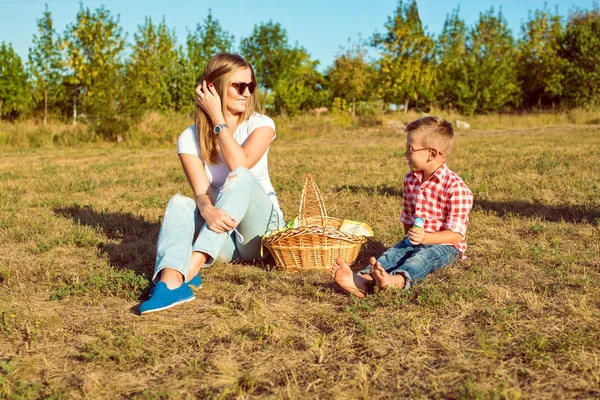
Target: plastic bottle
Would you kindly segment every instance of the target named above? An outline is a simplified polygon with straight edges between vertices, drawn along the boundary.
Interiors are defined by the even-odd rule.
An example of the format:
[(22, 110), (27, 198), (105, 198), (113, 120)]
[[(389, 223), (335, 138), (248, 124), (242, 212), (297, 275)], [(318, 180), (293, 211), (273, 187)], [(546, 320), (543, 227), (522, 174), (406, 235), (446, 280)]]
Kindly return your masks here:
[[(419, 217), (414, 220), (413, 229), (423, 229), (425, 222), (423, 218), (422, 218)], [(411, 245), (408, 235), (405, 239), (405, 243), (409, 245)]]

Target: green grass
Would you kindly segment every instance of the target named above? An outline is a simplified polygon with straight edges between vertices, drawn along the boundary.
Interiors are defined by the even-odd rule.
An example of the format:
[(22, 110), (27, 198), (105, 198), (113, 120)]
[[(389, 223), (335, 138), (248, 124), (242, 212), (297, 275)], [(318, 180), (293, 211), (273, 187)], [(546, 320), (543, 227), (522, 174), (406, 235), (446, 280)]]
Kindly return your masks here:
[[(532, 128), (514, 118), (511, 129), (491, 128), (460, 131), (449, 165), (464, 178), (476, 197), (468, 233), (468, 259), (433, 275), (409, 291), (380, 292), (362, 301), (340, 292), (326, 272), (288, 273), (273, 269), (272, 264), (219, 264), (203, 271), (204, 288), (196, 292), (197, 300), (172, 310), (142, 317), (135, 315), (136, 305), (147, 297), (155, 254), (155, 244), (166, 202), (175, 193), (191, 194), (173, 146), (136, 148), (99, 143), (74, 147), (6, 150), (0, 157), (0, 398), (216, 398), (363, 398), (468, 399), (599, 398), (600, 390), (600, 132), (597, 126), (556, 121)], [(269, 156), (272, 179), (287, 218), (295, 217), (306, 171), (314, 175), (331, 216), (369, 222), (376, 234), (363, 248), (354, 269), (400, 239), (401, 179), (407, 169), (402, 155), (405, 138), (393, 121), (376, 127), (343, 127), (305, 118), (282, 120)]]

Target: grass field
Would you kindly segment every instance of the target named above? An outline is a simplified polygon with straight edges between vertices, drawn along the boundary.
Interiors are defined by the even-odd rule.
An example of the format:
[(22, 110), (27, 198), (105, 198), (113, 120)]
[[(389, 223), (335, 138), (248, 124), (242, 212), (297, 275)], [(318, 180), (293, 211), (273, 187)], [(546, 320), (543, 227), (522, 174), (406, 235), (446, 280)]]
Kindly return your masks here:
[[(600, 399), (600, 125), (564, 125), (460, 131), (449, 164), (470, 186), (476, 198), (468, 233), (468, 260), (431, 276), (409, 292), (381, 292), (361, 301), (339, 291), (327, 273), (286, 273), (272, 269), (274, 265), (220, 264), (203, 271), (204, 288), (196, 292), (197, 300), (167, 311), (142, 317), (135, 314), (138, 303), (147, 297), (160, 221), (168, 198), (178, 192), (192, 194), (173, 148), (132, 148), (104, 143), (63, 149), (5, 150), (0, 157), (0, 398), (211, 398), (220, 399), (273, 398), (368, 399), (400, 398), (423, 399)], [(314, 174), (331, 216), (368, 222), (376, 234), (364, 247), (354, 269), (401, 238), (402, 177), (407, 170), (403, 156), (405, 137), (393, 123), (374, 128), (336, 129), (325, 126), (307, 133), (300, 123), (284, 123), (270, 153), (271, 176), (287, 219), (295, 217), (306, 171)]]

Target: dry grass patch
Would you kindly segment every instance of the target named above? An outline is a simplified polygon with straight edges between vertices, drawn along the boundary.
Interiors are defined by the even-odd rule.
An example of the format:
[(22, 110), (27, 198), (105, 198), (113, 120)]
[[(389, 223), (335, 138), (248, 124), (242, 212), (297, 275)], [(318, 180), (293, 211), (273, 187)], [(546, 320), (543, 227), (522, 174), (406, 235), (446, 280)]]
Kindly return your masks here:
[[(102, 144), (73, 149), (4, 152), (0, 161), (0, 398), (358, 398), (600, 398), (600, 164), (600, 133), (595, 126), (569, 126), (461, 131), (449, 165), (464, 178), (476, 196), (468, 236), (468, 260), (433, 275), (409, 292), (389, 291), (359, 301), (344, 294), (332, 283), (328, 273), (283, 273), (268, 263), (216, 265), (203, 271), (204, 287), (196, 292), (197, 300), (172, 310), (139, 318), (135, 308), (147, 295), (155, 254), (155, 243), (166, 201), (175, 193), (191, 194), (173, 149), (130, 149)], [(401, 180), (406, 170), (403, 154), (405, 139), (392, 125), (360, 129), (336, 129), (316, 121), (304, 131), (298, 121), (281, 125), (281, 134), (270, 152), (272, 178), (287, 218), (295, 217), (306, 171), (313, 174), (324, 196), (329, 215), (369, 222), (376, 234), (363, 248), (355, 269), (397, 241), (402, 233), (399, 221), (402, 204)]]

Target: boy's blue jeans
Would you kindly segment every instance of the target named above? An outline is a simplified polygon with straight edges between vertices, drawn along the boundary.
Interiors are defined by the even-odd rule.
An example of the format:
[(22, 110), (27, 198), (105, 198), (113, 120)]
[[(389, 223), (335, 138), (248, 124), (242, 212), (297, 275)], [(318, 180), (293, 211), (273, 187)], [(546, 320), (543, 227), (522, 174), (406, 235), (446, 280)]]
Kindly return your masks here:
[(177, 194), (169, 200), (162, 223), (157, 244), (157, 254), (153, 281), (155, 282), (161, 270), (167, 266), (180, 272), (183, 276), (187, 277), (190, 259), (193, 251), (200, 251), (206, 253), (208, 257), (205, 265), (211, 265), (216, 260), (227, 262), (238, 259), (251, 260), (260, 258), (261, 236), (267, 232), (281, 228), (284, 224), (282, 216), (271, 201), (261, 184), (247, 168), (236, 168), (229, 176), (221, 192), (216, 199), (215, 207), (225, 210), (229, 216), (239, 222), (237, 229), (243, 237), (243, 244), (239, 240), (239, 236), (233, 231), (219, 234), (209, 229), (201, 215), (194, 200)]
[[(447, 266), (457, 263), (461, 256), (460, 252), (455, 247), (448, 245), (418, 245), (406, 244), (403, 239), (393, 247), (385, 251), (377, 260), (386, 271), (391, 275), (400, 274), (405, 277), (405, 284), (404, 289), (408, 289), (415, 284), (422, 280), (431, 272), (442, 269)], [(357, 273), (360, 274), (370, 274), (370, 265)]]

